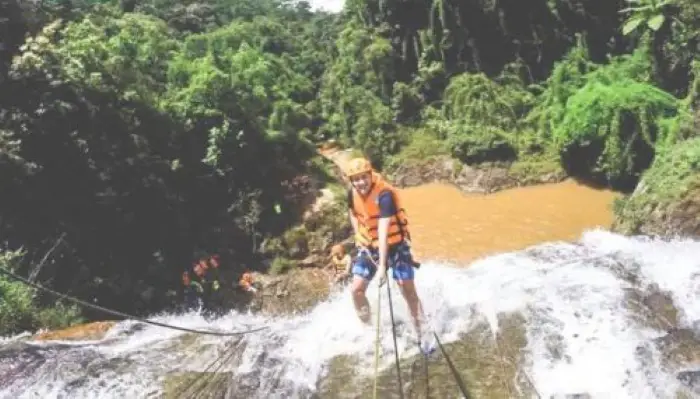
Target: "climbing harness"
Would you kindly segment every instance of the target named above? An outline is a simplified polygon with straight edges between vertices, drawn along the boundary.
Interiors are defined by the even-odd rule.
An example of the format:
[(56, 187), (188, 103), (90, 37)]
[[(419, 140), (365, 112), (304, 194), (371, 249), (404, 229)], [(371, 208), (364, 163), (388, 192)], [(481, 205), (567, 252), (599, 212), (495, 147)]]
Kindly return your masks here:
[(82, 306), (86, 307), (119, 317), (126, 319), (130, 319), (156, 326), (187, 332), (199, 334), (221, 336), (236, 336), (260, 331), (269, 328), (268, 326), (243, 331), (227, 332), (193, 329), (171, 325), (131, 315), (115, 310), (110, 309), (84, 301), (80, 299), (52, 290), (2, 268), (0, 268), (0, 273), (35, 289), (46, 292), (53, 295), (67, 300)]

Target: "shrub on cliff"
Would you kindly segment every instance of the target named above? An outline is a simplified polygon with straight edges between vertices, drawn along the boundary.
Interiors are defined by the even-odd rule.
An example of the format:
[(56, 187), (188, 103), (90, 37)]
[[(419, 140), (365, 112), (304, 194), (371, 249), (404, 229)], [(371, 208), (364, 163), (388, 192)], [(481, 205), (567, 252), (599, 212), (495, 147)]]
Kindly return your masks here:
[(681, 102), (670, 94), (654, 86), (651, 80), (651, 65), (648, 54), (642, 49), (636, 50), (633, 54), (614, 57), (606, 64), (596, 64), (589, 61), (585, 47), (581, 45), (572, 50), (554, 69), (528, 118), (537, 127), (537, 131), (560, 152), (562, 164), (570, 174), (583, 177), (589, 177), (621, 187), (633, 187), (642, 171), (649, 166), (659, 145), (675, 143), (681, 118)]
[(644, 173), (641, 181), (634, 193), (627, 198), (618, 200), (615, 205), (615, 219), (614, 229), (625, 234), (647, 234), (670, 235), (676, 234), (691, 235), (700, 235), (700, 136), (682, 142), (659, 154), (650, 168)]
[[(31, 288), (21, 283), (9, 279), (0, 274), (0, 337), (26, 330), (33, 330), (39, 328), (55, 328), (64, 327), (80, 321), (78, 317), (79, 310), (74, 306), (66, 306), (61, 303), (43, 307), (36, 292)], [(0, 252), (0, 268), (12, 271), (23, 254), (18, 251)]]

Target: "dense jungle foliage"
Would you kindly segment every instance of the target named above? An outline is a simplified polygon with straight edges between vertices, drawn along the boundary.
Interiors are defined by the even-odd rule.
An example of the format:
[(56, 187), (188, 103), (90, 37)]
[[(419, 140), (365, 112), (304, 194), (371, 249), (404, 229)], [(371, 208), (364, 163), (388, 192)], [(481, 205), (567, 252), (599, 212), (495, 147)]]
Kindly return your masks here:
[[(316, 143), (333, 138), (363, 151), (379, 166), (400, 158), (404, 149), (430, 145), (425, 154), (448, 154), (466, 163), (507, 162), (552, 159), (572, 175), (625, 190), (632, 188), (656, 155), (695, 135), (700, 83), (700, 2), (693, 0), (432, 0), (347, 0), (342, 13), (313, 12), (308, 3), (277, 0), (0, 0), (0, 241), (5, 251), (1, 266), (60, 291), (125, 311), (143, 313), (169, 307), (180, 284), (180, 272), (203, 254), (220, 253), (225, 269), (237, 273), (244, 267), (269, 264), (261, 248), (264, 240), (278, 236), (298, 221), (304, 191), (313, 189), (302, 177), (324, 173), (313, 158)], [(0, 333), (69, 322), (81, 313), (71, 307), (45, 307), (56, 302), (0, 277)]]

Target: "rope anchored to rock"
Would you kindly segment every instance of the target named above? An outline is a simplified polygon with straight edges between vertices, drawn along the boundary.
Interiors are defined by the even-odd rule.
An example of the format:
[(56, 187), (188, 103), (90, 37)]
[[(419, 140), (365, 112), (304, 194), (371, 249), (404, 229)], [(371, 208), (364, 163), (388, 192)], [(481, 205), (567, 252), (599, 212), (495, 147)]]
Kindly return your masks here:
[[(388, 299), (392, 328), (392, 332), (394, 344), (395, 364), (397, 373), (399, 394), (400, 398), (404, 398), (398, 349), (392, 299), (391, 294), (390, 283), (386, 281)], [(440, 350), (445, 359), (462, 395), (466, 399), (471, 399), (466, 384), (448, 355), (439, 338), (436, 332), (432, 331), (433, 335)], [(375, 380), (373, 397), (377, 399), (378, 364), (379, 350), (379, 340), (380, 321), (379, 314), (379, 299), (381, 295), (381, 283), (378, 288), (377, 311), (377, 338), (375, 348)], [(426, 378), (426, 393), (429, 392), (429, 386), (427, 364), (427, 358), (424, 370)], [(379, 270), (377, 262), (369, 255), (368, 258), (374, 265)]]
[(2, 268), (0, 268), (0, 273), (33, 288), (53, 295), (64, 299), (84, 307), (93, 309), (125, 319), (130, 319), (155, 326), (186, 332), (206, 335), (225, 336), (236, 336), (256, 332), (267, 329), (267, 326), (243, 331), (228, 332), (207, 330), (194, 329), (167, 324), (131, 315), (115, 310), (96, 305), (74, 297), (55, 291), (36, 283)]

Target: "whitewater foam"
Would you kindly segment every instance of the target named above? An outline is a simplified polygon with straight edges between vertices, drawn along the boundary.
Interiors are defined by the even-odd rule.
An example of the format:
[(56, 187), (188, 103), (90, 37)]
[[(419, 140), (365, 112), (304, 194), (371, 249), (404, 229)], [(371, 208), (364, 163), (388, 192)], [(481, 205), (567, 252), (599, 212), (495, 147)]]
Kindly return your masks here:
[[(425, 262), (417, 273), (417, 288), (432, 326), (444, 344), (457, 340), (482, 323), (488, 323), (494, 336), (499, 333), (498, 318), (500, 314), (520, 313), (526, 321), (526, 339), (524, 370), (531, 378), (538, 393), (546, 398), (585, 392), (595, 398), (673, 398), (679, 386), (674, 371), (663, 365), (652, 341), (666, 333), (641, 323), (628, 305), (625, 293), (636, 286), (656, 284), (660, 289), (669, 292), (681, 314), (683, 326), (693, 327), (700, 318), (700, 243), (689, 240), (666, 241), (625, 237), (599, 230), (586, 232), (578, 243), (547, 243), (523, 251), (487, 257), (474, 262), (469, 268), (455, 268), (433, 262)], [(325, 377), (332, 359), (341, 355), (357, 356), (357, 372), (371, 377), (373, 370), (375, 336), (373, 328), (360, 323), (354, 313), (350, 293), (345, 291), (334, 294), (307, 313), (278, 317), (270, 317), (234, 312), (212, 321), (195, 313), (157, 316), (157, 321), (201, 329), (241, 330), (266, 326), (267, 330), (243, 336), (237, 347), (239, 362), (226, 367), (235, 374), (257, 376), (256, 397), (270, 397), (284, 393), (288, 397), (302, 396), (317, 389), (319, 381)], [(123, 322), (114, 329), (97, 345), (93, 342), (89, 350), (78, 345), (61, 349), (57, 352), (74, 351), (74, 357), (67, 356), (68, 361), (86, 363), (92, 372), (86, 377), (83, 366), (61, 364), (60, 355), (50, 355), (42, 365), (15, 376), (0, 392), (0, 396), (50, 398), (65, 395), (76, 398), (101, 397), (141, 397), (161, 392), (164, 375), (173, 371), (202, 371), (236, 339), (201, 336), (188, 345), (182, 344), (184, 333), (151, 326), (134, 328), (134, 322)], [(396, 286), (392, 283), (395, 318), (403, 322), (406, 332), (398, 338), (399, 352), (404, 359), (417, 353), (407, 308)], [(381, 368), (393, 367), (393, 344), (386, 291), (383, 287), (381, 299)], [(378, 286), (372, 282), (367, 294), (374, 312)], [(638, 282), (631, 281), (620, 274), (621, 269), (638, 277)], [(113, 366), (117, 361), (129, 365), (122, 368)], [(4, 373), (0, 362), (0, 379)]]

